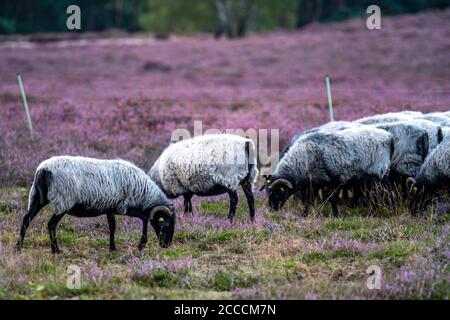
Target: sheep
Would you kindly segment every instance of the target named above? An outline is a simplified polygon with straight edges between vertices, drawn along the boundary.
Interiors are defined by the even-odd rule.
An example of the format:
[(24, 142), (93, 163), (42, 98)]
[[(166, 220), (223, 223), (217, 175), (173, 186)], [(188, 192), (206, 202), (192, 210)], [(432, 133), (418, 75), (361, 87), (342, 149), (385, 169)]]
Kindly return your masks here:
[[(289, 197), (299, 191), (305, 190), (307, 199), (315, 188), (321, 188), (338, 189), (347, 184), (354, 182), (358, 183), (369, 180), (383, 181), (388, 175), (393, 151), (393, 138), (391, 134), (383, 130), (367, 126), (360, 126), (332, 132), (317, 132), (301, 138), (292, 146), (278, 164), (274, 174), (266, 177), (265, 189), (269, 199), (269, 206), (276, 211), (282, 207)], [(339, 192), (334, 191), (330, 198), (334, 217), (338, 215), (337, 203)], [(305, 206), (305, 215), (308, 211), (308, 206)]]
[(443, 117), (450, 118), (450, 111), (445, 111), (447, 112), (432, 112), (425, 115), (427, 116), (438, 116)]
[(306, 133), (304, 132), (299, 132), (294, 135), (285, 147), (281, 152), (279, 155), (279, 159), (282, 159), (284, 156), (296, 141)]
[(259, 171), (256, 166), (256, 153), (254, 144), (251, 139), (229, 134), (211, 134), (188, 139), (172, 144), (165, 149), (150, 170), (148, 174), (165, 193), (169, 198), (184, 197), (184, 207), (185, 213), (192, 213), (191, 199), (193, 195), (204, 196), (213, 196), (228, 193), (230, 200), (230, 204), (228, 217), (232, 222), (235, 215), (238, 201), (237, 188), (241, 185), (248, 203), (250, 218), (253, 222), (255, 214), (253, 187)]
[(445, 140), (449, 139), (450, 135), (450, 127), (444, 127), (443, 129), (442, 127), (443, 139), (444, 140)]
[(420, 168), (428, 153), (429, 147), (429, 140), (427, 131), (420, 126), (419, 125), (407, 122), (392, 122), (394, 123), (377, 124), (373, 126), (391, 133), (394, 139), (394, 153), (391, 160), (391, 169), (390, 174), (397, 174), (405, 177), (414, 176)]
[(394, 152), (391, 159), (391, 168), (389, 178), (391, 185), (399, 185), (405, 197), (407, 196), (406, 179), (411, 176), (414, 176), (419, 170), (429, 151), (429, 140), (427, 131), (418, 125), (405, 122), (393, 122), (395, 123), (377, 124), (373, 126), (377, 128), (385, 130), (392, 134), (394, 141)]
[(429, 151), (430, 151), (437, 147), (439, 144), (443, 139), (443, 137), (442, 128), (438, 125), (430, 121), (423, 119), (415, 119), (407, 121), (407, 123), (418, 125), (427, 131), (429, 139)]
[(90, 158), (66, 156), (58, 156), (45, 160), (37, 167), (34, 179), (29, 195), (28, 212), (23, 218), (20, 230), (20, 239), (17, 244), (17, 249), (22, 249), (26, 231), (30, 223), (40, 210), (48, 204), (52, 204), (55, 210), (48, 224), (52, 253), (60, 253), (56, 237), (56, 226), (63, 216), (67, 214), (78, 217), (93, 217), (105, 214), (108, 221), (110, 236), (110, 251), (116, 250), (114, 237), (115, 229), (115, 215), (125, 215), (140, 218), (143, 223), (143, 227), (139, 250), (143, 249), (147, 241), (147, 228), (149, 220), (159, 240), (159, 244), (163, 247), (170, 246), (173, 236), (176, 217), (173, 206), (164, 194), (150, 178), (140, 169), (128, 162), (121, 160), (102, 160)]
[(354, 121), (356, 123), (368, 125), (372, 124), (385, 123), (414, 120), (413, 119), (417, 116), (414, 114), (398, 112), (397, 113), (393, 112), (393, 113), (380, 114), (359, 119)]
[(428, 114), (421, 117), (417, 119), (422, 119), (427, 120), (433, 123), (442, 127), (450, 127), (450, 118), (442, 115), (434, 114)]
[(294, 136), (289, 142), (280, 154), (280, 159), (283, 159), (282, 158), (297, 140), (306, 135), (318, 132), (332, 132), (336, 131), (350, 128), (358, 126), (360, 126), (360, 124), (350, 122), (346, 121), (332, 121), (318, 127), (306, 130), (307, 131), (297, 133)]
[[(363, 126), (359, 124), (346, 121), (332, 121), (325, 124), (296, 134), (291, 140), (281, 153), (279, 159), (282, 159), (287, 152), (297, 140), (311, 134), (318, 132), (326, 133), (329, 132), (329, 133), (340, 130), (352, 128), (352, 127)], [(315, 192), (310, 196), (314, 199), (319, 199), (319, 190), (314, 190)], [(348, 198), (348, 189), (343, 189), (344, 197)], [(297, 193), (294, 196), (295, 200), (302, 197), (302, 195)], [(306, 199), (305, 200), (303, 194), (303, 202), (305, 203)], [(264, 186), (260, 189), (260, 190), (264, 189)]]
[[(434, 149), (426, 159), (416, 176), (408, 178), (407, 182), (412, 198), (412, 204), (416, 204), (418, 203), (421, 205), (430, 201), (431, 196), (437, 191), (441, 189), (448, 190), (450, 186), (450, 139), (446, 138), (436, 149)], [(420, 195), (419, 191), (423, 192)]]

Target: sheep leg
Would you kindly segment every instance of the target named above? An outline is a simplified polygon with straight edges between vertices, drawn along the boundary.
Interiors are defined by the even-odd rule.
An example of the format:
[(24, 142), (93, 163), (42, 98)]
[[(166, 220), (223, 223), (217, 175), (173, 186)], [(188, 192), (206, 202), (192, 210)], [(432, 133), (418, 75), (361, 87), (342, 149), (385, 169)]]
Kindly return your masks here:
[(228, 193), (229, 193), (230, 201), (230, 205), (228, 219), (232, 222), (235, 215), (238, 202), (238, 196), (236, 191), (233, 191), (229, 190)]
[(303, 216), (308, 216), (310, 208), (310, 201), (311, 203), (310, 194), (310, 188), (306, 188), (305, 190), (301, 192), (302, 200), (304, 207)]
[(353, 190), (353, 194), (351, 202), (349, 207), (353, 209), (357, 207), (361, 198), (362, 194), (362, 185), (358, 183), (357, 182), (354, 186)]
[(56, 227), (59, 222), (61, 219), (65, 214), (65, 213), (58, 214), (54, 213), (48, 223), (48, 229), (50, 237), (51, 247), (52, 253), (60, 253), (60, 251), (58, 247), (56, 236)]
[(115, 240), (115, 235), (116, 225), (115, 218), (114, 214), (107, 214), (107, 218), (108, 222), (110, 239), (110, 251), (116, 251)]
[(252, 187), (249, 181), (247, 180), (243, 183), (242, 188), (246, 197), (249, 209), (249, 213), (251, 221), (254, 221), (255, 213), (255, 209), (254, 196), (252, 192)]
[(40, 201), (33, 201), (28, 212), (24, 217), (22, 223), (20, 231), (20, 238), (16, 245), (17, 250), (21, 250), (22, 249), (24, 240), (27, 228), (29, 227), (29, 225), (33, 219), (37, 214), (42, 207), (39, 202)]
[(192, 208), (192, 204), (191, 200), (193, 195), (193, 193), (187, 193), (183, 195), (184, 199), (184, 213), (191, 213), (193, 212)]
[(332, 209), (332, 212), (334, 217), (338, 217), (339, 215), (338, 209), (339, 193), (337, 190), (331, 197), (330, 200), (331, 205)]
[(147, 242), (147, 240), (148, 220), (147, 218), (143, 218), (142, 220), (143, 224), (142, 234), (138, 248), (139, 250), (143, 250)]
[(329, 190), (326, 195), (326, 198), (328, 198), (330, 202), (333, 216), (337, 218), (339, 214), (338, 210), (339, 194), (340, 192), (339, 187), (330, 187)]

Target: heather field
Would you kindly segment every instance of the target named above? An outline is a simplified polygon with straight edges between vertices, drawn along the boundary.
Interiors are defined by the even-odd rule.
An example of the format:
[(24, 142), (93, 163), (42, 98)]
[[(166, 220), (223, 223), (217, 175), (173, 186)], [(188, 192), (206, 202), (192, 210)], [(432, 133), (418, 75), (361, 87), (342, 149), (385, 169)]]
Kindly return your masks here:
[[(450, 14), (450, 10), (383, 19), (382, 30), (368, 31), (362, 20), (308, 27), (298, 32), (280, 32), (250, 36), (240, 40), (215, 40), (207, 36), (173, 37), (168, 40), (155, 40), (141, 36), (134, 38), (44, 43), (0, 42), (0, 299), (120, 299), (214, 298), (345, 299), (448, 299), (450, 294), (449, 204), (443, 202), (419, 216), (412, 216), (401, 200), (392, 207), (379, 209), (375, 217), (368, 217), (368, 208), (342, 209), (340, 218), (329, 217), (329, 205), (315, 207), (308, 218), (300, 217), (301, 206), (292, 200), (278, 213), (269, 212), (264, 194), (257, 192), (257, 217), (255, 223), (250, 222), (244, 197), (240, 198), (236, 220), (232, 225), (226, 218), (228, 209), (228, 197), (195, 198), (193, 216), (183, 215), (181, 201), (175, 200), (179, 214), (173, 246), (162, 250), (152, 237), (143, 253), (137, 250), (141, 226), (140, 221), (125, 217), (119, 218), (116, 237), (118, 252), (109, 253), (107, 218), (79, 219), (66, 216), (59, 225), (57, 233), (62, 253), (56, 257), (50, 253), (47, 226), (51, 208), (44, 209), (31, 224), (22, 253), (14, 252), (20, 221), (27, 205), (27, 196), (36, 166), (50, 156), (64, 154), (127, 159), (148, 170), (177, 127), (192, 130), (194, 120), (202, 120), (203, 129), (279, 129), (281, 147), (298, 131), (328, 122), (324, 75), (331, 75), (336, 120), (351, 120), (376, 113), (408, 109), (426, 112), (450, 110)], [(22, 75), (33, 122), (34, 138), (30, 137), (15, 73)], [(366, 269), (371, 265), (379, 266), (382, 271), (381, 289), (368, 290)], [(67, 268), (72, 265), (81, 267), (81, 288), (72, 290), (66, 287)]]

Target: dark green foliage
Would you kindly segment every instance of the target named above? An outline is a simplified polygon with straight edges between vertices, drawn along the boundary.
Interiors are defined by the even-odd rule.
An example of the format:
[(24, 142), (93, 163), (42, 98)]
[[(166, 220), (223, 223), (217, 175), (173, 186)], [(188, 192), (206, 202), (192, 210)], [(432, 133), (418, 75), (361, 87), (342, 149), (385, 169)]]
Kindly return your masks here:
[[(0, 34), (25, 34), (39, 32), (66, 32), (66, 8), (72, 4), (80, 6), (81, 10), (82, 31), (100, 31), (110, 28), (115, 28), (131, 31), (144, 30), (154, 32), (158, 35), (164, 37), (173, 32), (179, 33), (194, 32), (216, 32), (219, 25), (217, 9), (215, 0), (95, 0), (37, 0), (33, 1), (25, 0), (2, 0), (0, 4)], [(366, 15), (366, 8), (373, 3), (379, 5), (383, 15), (388, 15), (406, 13), (413, 13), (432, 8), (443, 9), (450, 6), (450, 0), (382, 0), (378, 1), (362, 0), (282, 0), (278, 1), (266, 0), (222, 0), (229, 5), (233, 28), (239, 29), (239, 11), (241, 3), (254, 4), (249, 12), (246, 28), (251, 31), (262, 31), (280, 29), (290, 29), (304, 26), (315, 21), (323, 22), (341, 20)], [(239, 33), (238, 29), (233, 31)]]

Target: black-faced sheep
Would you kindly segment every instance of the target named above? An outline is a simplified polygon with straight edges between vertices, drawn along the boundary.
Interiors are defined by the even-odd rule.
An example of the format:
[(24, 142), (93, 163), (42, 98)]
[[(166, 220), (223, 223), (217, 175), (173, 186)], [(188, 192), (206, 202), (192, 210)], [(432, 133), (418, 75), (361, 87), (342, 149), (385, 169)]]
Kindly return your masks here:
[[(393, 150), (393, 138), (391, 134), (383, 130), (367, 126), (357, 126), (352, 128), (339, 130), (332, 132), (317, 132), (303, 136), (291, 147), (279, 163), (273, 175), (267, 176), (265, 188), (269, 199), (269, 206), (274, 210), (280, 209), (288, 199), (292, 195), (299, 191), (305, 190), (307, 200), (314, 189), (325, 188), (332, 191), (330, 198), (333, 214), (338, 215), (337, 205), (340, 188), (348, 184), (365, 182), (369, 180), (382, 181), (388, 176)], [(308, 206), (305, 206), (305, 214), (308, 210)]]
[(52, 253), (59, 252), (56, 236), (56, 226), (63, 216), (67, 214), (78, 217), (93, 217), (106, 214), (108, 221), (110, 233), (110, 250), (115, 250), (114, 234), (115, 230), (115, 215), (125, 215), (140, 218), (143, 222), (143, 228), (139, 249), (143, 249), (147, 241), (147, 228), (149, 220), (162, 247), (167, 247), (171, 244), (176, 219), (173, 206), (164, 194), (152, 180), (140, 169), (128, 162), (120, 160), (101, 160), (89, 158), (64, 156), (50, 158), (42, 162), (37, 168), (29, 196), (28, 213), (24, 216), (20, 232), (20, 239), (17, 244), (18, 249), (22, 248), (26, 231), (31, 221), (43, 207), (49, 203), (53, 205), (55, 211), (48, 223)]
[(235, 135), (227, 134), (211, 134), (181, 141), (168, 146), (151, 168), (148, 174), (166, 194), (170, 199), (182, 195), (184, 199), (184, 206), (185, 212), (192, 212), (191, 199), (193, 195), (204, 196), (212, 196), (227, 193), (230, 198), (229, 219), (233, 221), (238, 201), (237, 189), (241, 185), (248, 202), (250, 217), (253, 221), (255, 214), (253, 188), (258, 172), (256, 165), (256, 150), (252, 140)]
[[(411, 199), (415, 208), (419, 208), (422, 205), (428, 203), (433, 195), (438, 191), (450, 191), (450, 139), (446, 138), (436, 149), (434, 149), (426, 159), (416, 176), (408, 178), (408, 185), (410, 189)], [(421, 204), (418, 207), (417, 204)]]

